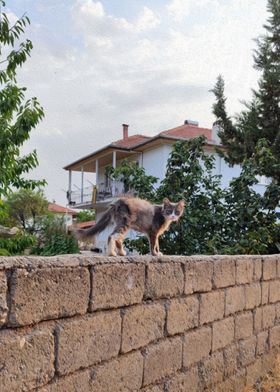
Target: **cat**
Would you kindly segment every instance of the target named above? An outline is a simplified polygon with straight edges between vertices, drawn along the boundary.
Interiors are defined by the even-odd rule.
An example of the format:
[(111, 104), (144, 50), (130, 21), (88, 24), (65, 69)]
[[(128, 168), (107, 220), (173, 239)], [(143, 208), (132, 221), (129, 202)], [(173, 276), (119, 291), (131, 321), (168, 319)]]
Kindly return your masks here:
[(171, 203), (169, 199), (165, 198), (162, 205), (155, 205), (143, 199), (131, 197), (122, 197), (112, 203), (100, 219), (94, 226), (84, 230), (81, 229), (76, 232), (78, 239), (94, 237), (114, 221), (115, 226), (108, 238), (108, 256), (124, 256), (126, 253), (123, 246), (123, 241), (129, 229), (132, 229), (144, 234), (148, 237), (150, 245), (150, 251), (153, 256), (162, 256), (159, 247), (159, 238), (169, 227), (172, 222), (177, 222), (184, 212), (185, 203), (183, 199), (177, 203)]

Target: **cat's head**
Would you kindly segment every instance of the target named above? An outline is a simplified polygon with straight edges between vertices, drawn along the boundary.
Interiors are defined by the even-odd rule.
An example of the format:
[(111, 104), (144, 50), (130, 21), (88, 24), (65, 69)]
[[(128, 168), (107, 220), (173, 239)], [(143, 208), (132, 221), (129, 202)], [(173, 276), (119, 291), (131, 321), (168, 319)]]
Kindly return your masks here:
[(163, 203), (163, 214), (165, 217), (165, 219), (173, 221), (178, 221), (181, 216), (183, 215), (185, 204), (184, 200), (181, 200), (177, 203), (172, 203), (168, 198), (164, 198)]

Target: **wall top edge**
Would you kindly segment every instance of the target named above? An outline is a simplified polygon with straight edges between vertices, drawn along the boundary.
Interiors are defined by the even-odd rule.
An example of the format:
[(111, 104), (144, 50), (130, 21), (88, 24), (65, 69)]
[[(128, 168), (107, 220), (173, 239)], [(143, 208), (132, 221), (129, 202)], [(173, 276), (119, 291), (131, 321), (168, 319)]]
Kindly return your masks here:
[(110, 257), (95, 255), (90, 255), (75, 254), (71, 255), (64, 255), (48, 257), (38, 256), (13, 256), (9, 257), (3, 256), (0, 257), (0, 270), (9, 270), (17, 268), (21, 268), (30, 270), (38, 268), (65, 268), (86, 267), (98, 265), (111, 265), (132, 263), (139, 264), (146, 264), (158, 262), (167, 263), (173, 262), (186, 263), (204, 261), (235, 260), (245, 259), (254, 260), (265, 260), (276, 259), (280, 261), (280, 254), (272, 255), (206, 255), (184, 256), (175, 256), (169, 255), (158, 257), (147, 255), (142, 256)]

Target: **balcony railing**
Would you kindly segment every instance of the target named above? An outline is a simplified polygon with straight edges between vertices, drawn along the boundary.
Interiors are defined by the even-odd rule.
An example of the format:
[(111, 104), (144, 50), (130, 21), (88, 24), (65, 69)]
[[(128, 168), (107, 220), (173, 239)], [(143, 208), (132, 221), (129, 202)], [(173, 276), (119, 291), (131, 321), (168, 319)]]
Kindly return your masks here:
[(86, 187), (81, 190), (72, 191), (68, 198), (69, 204), (73, 206), (77, 205), (82, 206), (89, 206), (99, 202), (103, 202), (122, 195), (124, 192), (123, 184), (119, 182), (116, 182), (114, 187), (112, 186), (105, 186), (101, 183), (95, 190), (95, 186), (93, 185)]

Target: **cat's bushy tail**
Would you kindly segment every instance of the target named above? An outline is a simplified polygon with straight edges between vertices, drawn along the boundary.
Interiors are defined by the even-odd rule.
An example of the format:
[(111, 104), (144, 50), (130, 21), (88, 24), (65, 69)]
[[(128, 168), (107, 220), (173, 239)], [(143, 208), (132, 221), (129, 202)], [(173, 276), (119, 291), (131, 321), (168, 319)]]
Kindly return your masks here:
[(79, 229), (75, 230), (75, 234), (78, 240), (89, 239), (90, 237), (94, 243), (95, 236), (99, 233), (105, 230), (105, 229), (111, 222), (113, 218), (114, 214), (115, 206), (111, 205), (108, 209), (102, 216), (97, 223), (93, 226), (87, 229)]

